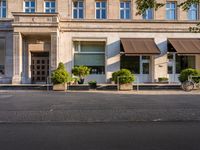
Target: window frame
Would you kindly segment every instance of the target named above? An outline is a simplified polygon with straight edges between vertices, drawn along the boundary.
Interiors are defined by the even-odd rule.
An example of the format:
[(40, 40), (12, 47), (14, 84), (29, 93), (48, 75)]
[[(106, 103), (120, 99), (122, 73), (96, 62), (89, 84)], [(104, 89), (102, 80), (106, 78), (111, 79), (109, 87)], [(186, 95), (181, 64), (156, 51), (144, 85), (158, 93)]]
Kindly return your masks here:
[[(177, 20), (177, 16), (178, 18), (177, 13), (177, 2), (175, 1), (167, 1), (166, 3), (166, 20)], [(170, 18), (167, 18), (168, 14), (167, 16), (168, 12), (167, 14), (168, 11), (172, 11), (173, 9), (174, 12), (174, 17), (176, 17), (172, 19), (170, 15)], [(171, 7), (172, 3), (173, 4), (176, 6), (173, 8)], [(170, 4), (170, 8), (167, 7), (167, 4)], [(170, 12), (170, 14), (171, 14), (171, 13)]]
[[(132, 12), (131, 4), (132, 5), (131, 1), (122, 0), (124, 1), (120, 1), (119, 12), (120, 10), (119, 14), (119, 18), (121, 19), (126, 20), (130, 20), (132, 17), (131, 13), (132, 15), (131, 11)], [(129, 18), (127, 18), (126, 11), (129, 10)], [(123, 18), (121, 18), (121, 11), (125, 12), (124, 13), (124, 14)], [(123, 3), (125, 7), (121, 8), (121, 3)], [(129, 3), (129, 8), (126, 7), (126, 3)]]
[[(107, 13), (108, 12), (107, 9), (107, 1), (105, 0), (101, 0), (103, 1), (95, 1), (95, 19), (102, 20), (103, 20), (108, 18)], [(97, 10), (100, 10), (100, 18), (97, 18)], [(105, 10), (105, 18), (102, 17), (102, 10)], [(105, 8), (102, 7), (102, 3), (105, 2)], [(97, 7), (97, 3), (100, 3), (100, 7), (98, 9)]]
[[(7, 16), (7, 1), (5, 0), (0, 0), (1, 5), (0, 6), (0, 18), (6, 18)], [(5, 8), (5, 16), (3, 16), (3, 11)], [(4, 7), (3, 2), (5, 2), (5, 6)]]
[[(24, 12), (26, 13), (35, 13), (36, 11), (36, 1), (34, 0), (24, 0)], [(31, 3), (30, 5), (31, 2), (34, 2), (34, 7), (30, 7)], [(26, 2), (30, 2), (29, 3), (29, 7), (26, 7)], [(34, 9), (34, 12), (29, 11), (31, 10)], [(26, 11), (26, 10), (30, 10), (27, 12)]]
[[(73, 1), (72, 2), (72, 19), (84, 19), (85, 17), (85, 5), (84, 0), (75, 0)], [(79, 13), (81, 9), (83, 12), (83, 16), (84, 17), (80, 18), (80, 14)], [(77, 12), (77, 18), (74, 17), (74, 10), (78, 11)], [(83, 3), (83, 7), (79, 7), (79, 4), (81, 1)], [(74, 2), (77, 2), (77, 5), (78, 7), (74, 7)]]
[[(199, 5), (197, 4), (192, 4), (188, 11), (187, 12), (187, 16), (188, 20), (195, 21), (195, 20), (199, 20)], [(191, 20), (190, 15), (189, 11), (193, 11), (195, 10), (191, 10), (191, 7), (194, 5), (196, 5), (196, 19), (192, 19)]]
[[(56, 13), (56, 0), (44, 0), (44, 12), (47, 13)], [(50, 6), (48, 9), (46, 6), (46, 2), (49, 2)], [(52, 4), (51, 2), (54, 2), (55, 3), (55, 7), (53, 9)], [(49, 12), (46, 12), (46, 10), (49, 10)], [(54, 10), (54, 12), (51, 11)]]

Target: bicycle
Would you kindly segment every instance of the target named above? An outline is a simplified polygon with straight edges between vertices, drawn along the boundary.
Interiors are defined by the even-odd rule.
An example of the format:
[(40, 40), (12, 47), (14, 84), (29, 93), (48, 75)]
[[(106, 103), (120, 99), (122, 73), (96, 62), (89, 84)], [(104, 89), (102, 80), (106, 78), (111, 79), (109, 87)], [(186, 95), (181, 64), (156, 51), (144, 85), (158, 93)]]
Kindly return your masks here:
[(200, 76), (189, 76), (187, 81), (183, 82), (182, 85), (181, 84), (183, 90), (189, 92), (193, 90), (195, 88), (200, 89)]

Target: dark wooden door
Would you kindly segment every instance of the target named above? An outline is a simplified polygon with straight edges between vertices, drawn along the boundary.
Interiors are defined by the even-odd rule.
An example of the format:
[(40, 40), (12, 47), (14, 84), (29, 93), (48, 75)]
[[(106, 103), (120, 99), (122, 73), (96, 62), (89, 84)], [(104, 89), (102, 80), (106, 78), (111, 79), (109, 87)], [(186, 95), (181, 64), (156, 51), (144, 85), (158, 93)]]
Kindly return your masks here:
[(36, 53), (31, 53), (31, 73), (32, 83), (46, 83), (47, 79), (47, 78), (49, 75), (49, 53), (47, 52), (34, 52)]

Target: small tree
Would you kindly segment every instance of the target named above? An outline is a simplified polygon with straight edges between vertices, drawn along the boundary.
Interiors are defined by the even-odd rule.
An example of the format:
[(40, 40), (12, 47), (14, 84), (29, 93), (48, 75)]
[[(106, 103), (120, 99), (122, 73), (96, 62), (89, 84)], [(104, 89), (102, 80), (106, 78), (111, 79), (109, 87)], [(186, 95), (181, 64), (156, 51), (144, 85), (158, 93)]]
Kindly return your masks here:
[(72, 70), (73, 75), (77, 76), (81, 79), (85, 79), (83, 78), (87, 76), (90, 74), (90, 68), (89, 68), (86, 66), (75, 66)]
[(113, 73), (112, 76), (112, 81), (115, 81), (113, 82), (118, 83), (119, 81), (120, 84), (124, 84), (131, 83), (135, 81), (135, 77), (134, 74), (132, 74), (130, 70), (126, 69), (122, 69), (118, 71)]
[[(179, 81), (182, 83), (186, 81), (187, 81), (189, 76), (200, 76), (200, 70), (193, 69), (189, 68), (190, 69), (185, 69), (181, 71), (179, 78)], [(192, 79), (196, 82), (199, 82), (200, 80), (200, 78), (199, 77)]]
[(63, 63), (59, 63), (59, 64), (58, 68), (54, 71), (53, 71), (51, 75), (53, 84), (61, 84), (66, 83), (71, 81), (71, 77), (67, 71), (66, 72), (65, 67)]

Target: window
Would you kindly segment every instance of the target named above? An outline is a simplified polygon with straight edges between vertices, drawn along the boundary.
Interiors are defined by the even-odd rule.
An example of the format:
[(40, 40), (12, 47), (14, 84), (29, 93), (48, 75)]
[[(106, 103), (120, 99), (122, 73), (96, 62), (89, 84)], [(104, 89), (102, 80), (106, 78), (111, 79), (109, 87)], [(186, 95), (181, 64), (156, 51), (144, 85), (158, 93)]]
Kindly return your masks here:
[(140, 56), (127, 56), (123, 55), (122, 57), (121, 55), (121, 69), (129, 69), (132, 73), (136, 74), (140, 74)]
[(198, 18), (198, 8), (197, 4), (192, 4), (188, 11), (188, 19), (191, 20), (197, 20)]
[(55, 1), (45, 1), (45, 12), (48, 13), (55, 13)]
[(73, 4), (73, 18), (76, 19), (83, 19), (84, 17), (84, 5), (83, 7), (84, 4), (82, 0), (77, 0), (79, 1), (74, 1)]
[(130, 16), (131, 11), (131, 7), (129, 6), (131, 6), (131, 2), (129, 1), (122, 1), (124, 2), (120, 2), (120, 18), (123, 19), (130, 19), (130, 18), (131, 14)]
[(176, 15), (176, 2), (167, 2), (166, 5), (166, 19), (169, 20), (176, 20), (177, 16)]
[(96, 19), (106, 19), (107, 18), (106, 5), (106, 1), (97, 1), (96, 4)]
[(0, 76), (5, 74), (5, 40), (4, 39), (0, 39)]
[(83, 65), (88, 67), (91, 68), (91, 74), (105, 74), (105, 43), (103, 42), (76, 42), (74, 43), (75, 48), (74, 61), (74, 66), (79, 66)]
[(0, 18), (5, 18), (6, 16), (6, 0), (0, 0)]
[(190, 68), (195, 69), (195, 56), (180, 56), (176, 55), (176, 73), (179, 74), (180, 74), (181, 71), (185, 69)]
[(152, 8), (148, 8), (150, 9), (147, 9), (143, 15), (143, 19), (148, 20), (150, 20), (154, 18), (154, 13)]
[(29, 0), (25, 1), (25, 2), (24, 6), (25, 4), (25, 9), (24, 9), (26, 13), (34, 13), (35, 11), (35, 1), (33, 0)]

